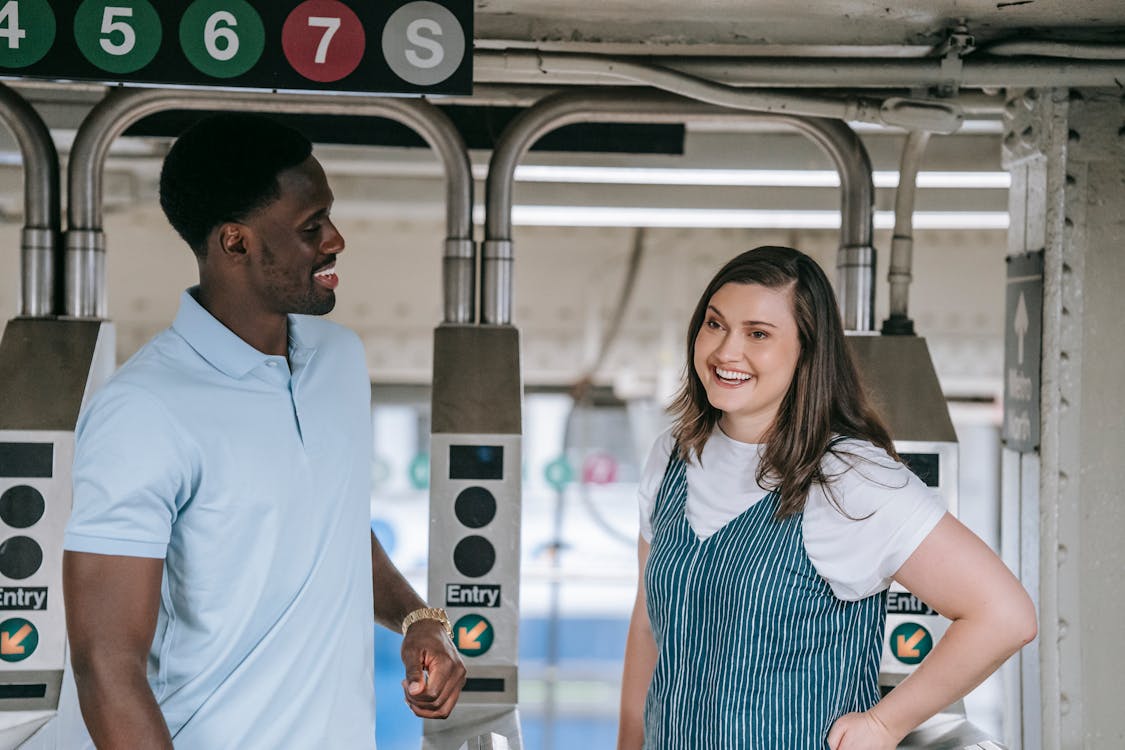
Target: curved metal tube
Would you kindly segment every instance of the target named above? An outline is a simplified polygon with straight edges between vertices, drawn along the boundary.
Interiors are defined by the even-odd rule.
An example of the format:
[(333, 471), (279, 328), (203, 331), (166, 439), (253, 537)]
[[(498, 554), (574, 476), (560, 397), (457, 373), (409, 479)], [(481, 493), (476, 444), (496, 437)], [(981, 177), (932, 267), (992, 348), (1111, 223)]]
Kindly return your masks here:
[(45, 317), (56, 314), (60, 310), (55, 289), (57, 274), (62, 268), (58, 253), (58, 237), (60, 229), (60, 171), (57, 151), (48, 129), (40, 116), (25, 99), (0, 83), (0, 117), (15, 136), (20, 148), (24, 172), (24, 225), (21, 237), (21, 293), (20, 316)]
[(481, 277), (481, 322), (503, 324), (510, 323), (512, 246), (511, 239), (512, 186), (517, 163), (536, 140), (556, 128), (579, 122), (681, 122), (708, 120), (764, 120), (780, 122), (800, 130), (818, 144), (834, 162), (840, 174), (841, 190), (842, 235), (839, 266), (841, 270), (840, 303), (848, 330), (871, 330), (874, 325), (874, 249), (872, 244), (874, 197), (871, 163), (862, 142), (845, 123), (835, 120), (732, 110), (652, 90), (628, 90), (615, 89), (568, 92), (548, 97), (513, 120), (498, 140), (490, 162), (486, 184), (486, 221)]
[(914, 334), (914, 326), (908, 315), (909, 286), (912, 279), (913, 214), (916, 194), (916, 181), (922, 159), (931, 134), (925, 131), (910, 131), (903, 148), (895, 200), (895, 221), (888, 275), (890, 288), (889, 315), (883, 326), (883, 334), (910, 335)]
[(66, 313), (78, 317), (104, 317), (106, 313), (104, 274), (104, 236), (102, 230), (103, 165), (111, 144), (127, 127), (148, 114), (171, 109), (202, 110), (232, 107), (260, 112), (359, 115), (388, 118), (413, 128), (440, 157), (446, 176), (446, 235), (444, 257), (445, 322), (473, 322), (475, 283), (475, 255), (472, 234), (472, 169), (464, 141), (447, 116), (427, 100), (409, 99), (213, 91), (145, 89), (117, 89), (106, 96), (88, 115), (78, 130), (71, 152), (68, 176), (68, 216), (66, 278)]

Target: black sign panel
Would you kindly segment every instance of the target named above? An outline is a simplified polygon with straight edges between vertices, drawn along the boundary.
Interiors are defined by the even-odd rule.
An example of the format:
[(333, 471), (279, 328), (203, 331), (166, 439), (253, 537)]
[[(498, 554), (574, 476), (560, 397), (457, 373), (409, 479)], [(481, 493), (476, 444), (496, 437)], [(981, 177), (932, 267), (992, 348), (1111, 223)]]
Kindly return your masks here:
[(446, 583), (445, 588), (445, 607), (499, 607), (501, 603), (501, 586), (492, 584)]
[(56, 79), (287, 90), (351, 91), (372, 93), (471, 94), (472, 0), (390, 0), (386, 2), (362, 2), (358, 0), (103, 0), (0, 0), (0, 75)]
[(8, 611), (17, 610), (47, 610), (48, 592), (46, 587), (7, 587), (0, 587), (0, 610)]
[(53, 443), (0, 443), (0, 477), (9, 478), (48, 478), (52, 476), (53, 460)]
[(900, 457), (905, 465), (928, 487), (940, 487), (940, 455), (935, 453), (899, 453)]
[(920, 599), (908, 592), (900, 592), (888, 591), (887, 608), (887, 614), (928, 615), (939, 614)]
[(449, 455), (449, 479), (498, 480), (503, 479), (503, 446), (469, 445), (451, 445)]
[(1035, 451), (1040, 443), (1040, 376), (1042, 325), (1044, 252), (1040, 251), (1008, 257), (1005, 323), (1004, 406), (1003, 440), (1009, 449), (1021, 452)]

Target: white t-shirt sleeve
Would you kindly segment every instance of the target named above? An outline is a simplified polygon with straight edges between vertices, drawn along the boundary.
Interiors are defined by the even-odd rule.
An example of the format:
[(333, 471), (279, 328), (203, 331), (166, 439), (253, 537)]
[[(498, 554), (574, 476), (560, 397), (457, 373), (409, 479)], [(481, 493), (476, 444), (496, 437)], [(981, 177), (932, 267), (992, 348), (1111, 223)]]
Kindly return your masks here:
[(666, 470), (673, 445), (673, 440), (670, 428), (658, 436), (651, 449), (641, 473), (638, 490), (640, 522), (640, 535), (647, 542), (651, 542), (652, 534), (652, 519), (656, 498)]
[(865, 442), (849, 440), (837, 447), (843, 455), (827, 455), (824, 461), (825, 475), (834, 479), (831, 486), (838, 509), (823, 487), (814, 486), (810, 492), (803, 519), (804, 541), (807, 554), (820, 575), (825, 578), (838, 598), (845, 600), (858, 600), (882, 591), (890, 585), (893, 576), (947, 512), (939, 494), (927, 486), (902, 464), (894, 460), (883, 450)]

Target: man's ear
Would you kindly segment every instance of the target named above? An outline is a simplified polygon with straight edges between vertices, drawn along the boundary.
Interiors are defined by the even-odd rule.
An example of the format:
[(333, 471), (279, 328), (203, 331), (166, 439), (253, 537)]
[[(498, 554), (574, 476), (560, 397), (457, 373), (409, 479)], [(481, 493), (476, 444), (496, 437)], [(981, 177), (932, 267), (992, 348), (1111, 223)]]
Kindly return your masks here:
[(236, 222), (225, 222), (216, 229), (219, 249), (224, 256), (233, 259), (244, 257), (247, 253), (248, 227)]

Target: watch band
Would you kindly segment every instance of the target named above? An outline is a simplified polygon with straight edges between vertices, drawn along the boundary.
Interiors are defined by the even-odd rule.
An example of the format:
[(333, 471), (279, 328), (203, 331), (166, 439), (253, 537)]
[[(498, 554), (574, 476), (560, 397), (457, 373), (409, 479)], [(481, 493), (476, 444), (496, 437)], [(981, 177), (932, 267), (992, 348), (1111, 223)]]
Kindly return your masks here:
[(422, 607), (411, 612), (402, 620), (401, 629), (404, 636), (409, 627), (420, 620), (428, 619), (438, 621), (443, 627), (448, 637), (452, 640), (452, 626), (444, 609), (440, 608)]

